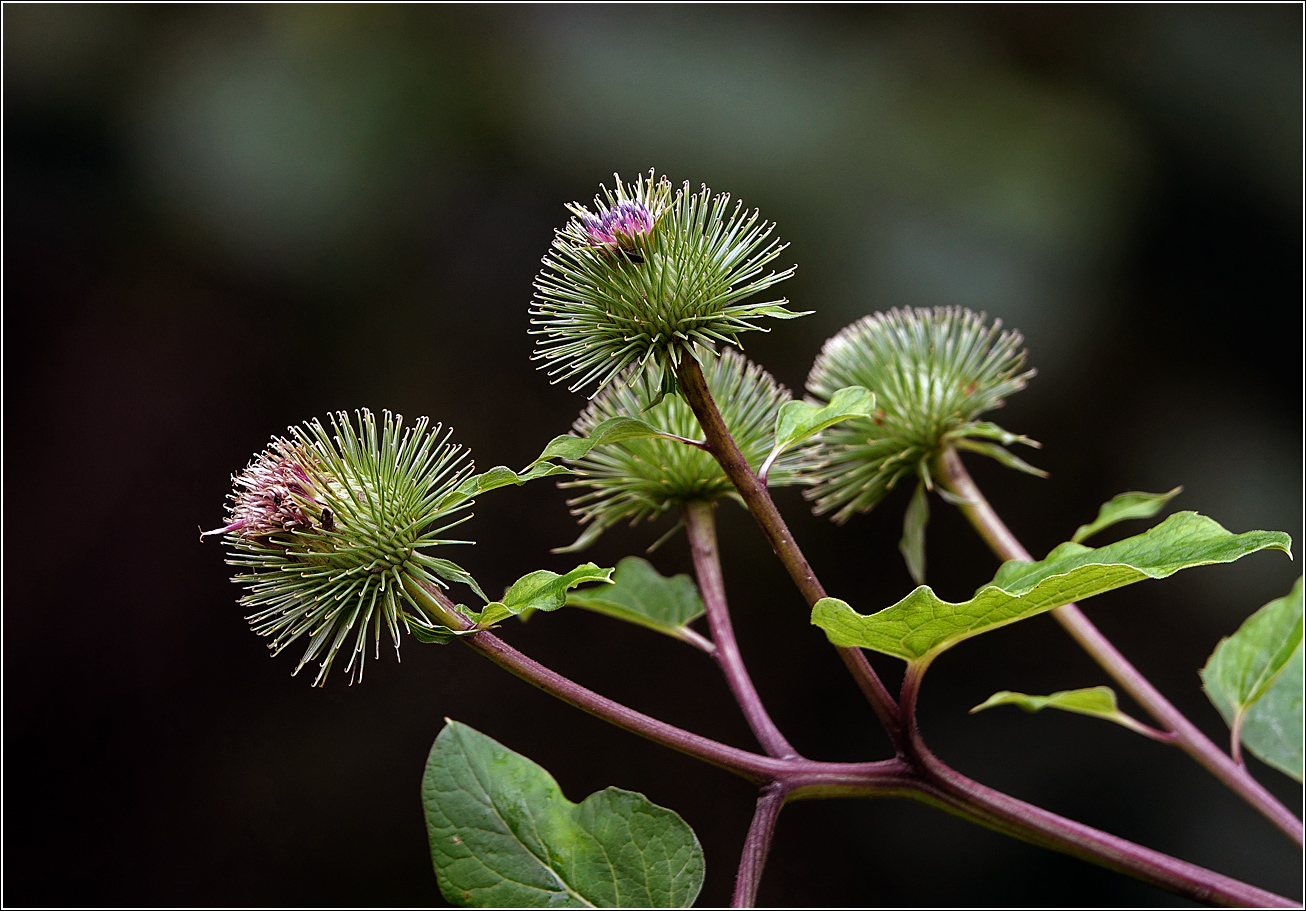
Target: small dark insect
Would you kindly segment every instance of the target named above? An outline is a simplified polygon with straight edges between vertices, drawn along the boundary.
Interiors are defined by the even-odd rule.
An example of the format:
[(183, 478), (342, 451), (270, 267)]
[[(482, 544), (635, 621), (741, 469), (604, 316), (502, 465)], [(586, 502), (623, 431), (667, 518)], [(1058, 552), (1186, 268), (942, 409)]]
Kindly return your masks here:
[(621, 251), (632, 264), (640, 264), (644, 262), (643, 256), (637, 251), (621, 248)]
[(323, 529), (329, 531), (334, 531), (334, 524), (333, 515), (330, 509), (324, 507), (321, 514), (320, 523)]

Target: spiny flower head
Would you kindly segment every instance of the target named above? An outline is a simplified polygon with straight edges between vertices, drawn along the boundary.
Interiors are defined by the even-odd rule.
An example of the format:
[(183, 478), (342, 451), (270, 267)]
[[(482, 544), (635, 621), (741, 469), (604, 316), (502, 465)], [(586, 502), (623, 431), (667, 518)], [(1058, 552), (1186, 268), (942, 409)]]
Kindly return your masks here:
[[(694, 502), (713, 502), (725, 496), (738, 494), (714, 457), (701, 448), (665, 438), (642, 438), (600, 445), (572, 464), (578, 479), (559, 485), (589, 490), (568, 502), (587, 530), (568, 550), (582, 550), (616, 521), (654, 519), (666, 510)], [(730, 348), (704, 358), (702, 365), (707, 384), (727, 426), (751, 468), (756, 471), (772, 446), (777, 411), (792, 395), (761, 368)], [(572, 427), (578, 436), (587, 436), (598, 424), (615, 417), (636, 417), (662, 431), (688, 439), (701, 439), (702, 430), (690, 407), (678, 396), (661, 396), (661, 368), (642, 370), (635, 366), (633, 375), (608, 386), (589, 403)], [(794, 484), (799, 453), (783, 454), (768, 471), (769, 486)]]
[(993, 441), (1038, 445), (975, 417), (1002, 405), (1004, 397), (1025, 387), (1034, 370), (1021, 372), (1026, 356), (1019, 332), (1001, 331), (1001, 321), (985, 326), (985, 315), (955, 308), (901, 309), (870, 315), (851, 325), (826, 342), (809, 375), (807, 389), (824, 402), (839, 388), (859, 384), (876, 394), (877, 410), (872, 418), (855, 418), (827, 430), (805, 452), (807, 464), (804, 474), (814, 486), (804, 494), (815, 501), (817, 515), (836, 510), (834, 521), (843, 523), (855, 512), (869, 511), (904, 475), (918, 475), (928, 488), (932, 483), (928, 464), (947, 444), (980, 452), (1017, 468), (1042, 475)]
[[(630, 185), (617, 180), (615, 192), (604, 187), (595, 200), (595, 213), (575, 202), (568, 207), (575, 217), (557, 233), (536, 282), (537, 295), (531, 309), (533, 334), (540, 336), (534, 356), (555, 380), (571, 379), (573, 391), (594, 382), (600, 389), (633, 364), (662, 366), (669, 380), (683, 352), (714, 350), (717, 343), (736, 343), (740, 332), (761, 328), (753, 323), (760, 317), (792, 318), (803, 314), (785, 309), (783, 299), (761, 303), (742, 303), (745, 298), (793, 275), (793, 269), (764, 271), (786, 246), (771, 237), (774, 226), (737, 203), (731, 208), (729, 194), (714, 194), (706, 187), (693, 194), (687, 182), (673, 194), (668, 178), (654, 179), (653, 170)], [(628, 371), (627, 382), (638, 374)]]
[(420, 611), (409, 613), (414, 603), (404, 590), (404, 580), (443, 585), (441, 578), (466, 580), (470, 578), (453, 564), (422, 553), (423, 548), (452, 543), (439, 535), (470, 516), (453, 517), (471, 503), (467, 498), (450, 494), (471, 468), (464, 451), (424, 417), (406, 429), (401, 416), (385, 412), (379, 426), (374, 414), (364, 408), (351, 417), (343, 411), (329, 416), (326, 426), (316, 420), (291, 428), (291, 439), (277, 438), (234, 479), (227, 525), (206, 534), (223, 534), (234, 552), (228, 563), (248, 569), (233, 580), (249, 589), (240, 602), (255, 611), (248, 618), (254, 631), (271, 639), (269, 646), (275, 655), (302, 636), (309, 640), (295, 673), (320, 656), (316, 685), (322, 683), (342, 646), (351, 654), (346, 670), (361, 680), (369, 633), (378, 650), (383, 624), (399, 650), (400, 631), (437, 626)]

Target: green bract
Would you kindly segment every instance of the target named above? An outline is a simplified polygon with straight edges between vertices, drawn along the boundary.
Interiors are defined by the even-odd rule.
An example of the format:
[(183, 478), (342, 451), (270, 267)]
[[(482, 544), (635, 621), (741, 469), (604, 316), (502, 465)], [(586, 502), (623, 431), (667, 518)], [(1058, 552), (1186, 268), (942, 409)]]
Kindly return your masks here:
[(364, 408), (353, 422), (345, 412), (330, 415), (327, 426), (316, 420), (291, 428), (292, 440), (278, 438), (239, 475), (233, 477), (229, 523), (221, 531), (235, 551), (229, 563), (249, 569), (233, 579), (249, 589), (241, 604), (258, 610), (247, 618), (256, 632), (270, 638), (274, 655), (305, 634), (310, 640), (295, 673), (318, 656), (323, 657), (315, 685), (323, 682), (339, 650), (348, 642), (350, 676), (362, 677), (369, 627), (378, 651), (383, 622), (398, 649), (401, 628), (434, 626), (424, 616), (407, 613), (403, 579), (442, 585), (438, 577), (476, 584), (455, 564), (423, 554), (420, 549), (453, 542), (438, 535), (470, 516), (451, 517), (471, 504), (466, 497), (444, 510), (438, 505), (472, 468), (463, 448), (451, 445), (423, 416), (410, 430), (402, 427), (403, 418), (385, 411), (380, 428), (373, 414)]
[(605, 189), (595, 198), (596, 214), (575, 203), (569, 207), (575, 216), (556, 236), (537, 279), (531, 333), (541, 337), (532, 359), (542, 360), (552, 378), (573, 380), (573, 391), (594, 381), (601, 388), (632, 364), (657, 363), (673, 369), (683, 352), (710, 349), (720, 342), (735, 343), (739, 332), (758, 328), (752, 321), (764, 315), (788, 319), (802, 314), (784, 308), (785, 300), (743, 304), (745, 298), (793, 275), (793, 267), (780, 272), (763, 270), (786, 246), (770, 237), (774, 226), (737, 203), (731, 208), (729, 194), (714, 194), (706, 187), (692, 194), (687, 183), (673, 194), (669, 180), (650, 174), (629, 186), (617, 180), (615, 192)]
[[(571, 549), (587, 547), (604, 529), (621, 520), (653, 519), (667, 509), (693, 502), (711, 502), (728, 495), (739, 495), (712, 454), (687, 443), (656, 436), (598, 445), (572, 463), (578, 479), (559, 486), (589, 488), (588, 492), (568, 502), (582, 523), (590, 526)], [(702, 358), (703, 376), (728, 428), (751, 467), (756, 471), (771, 449), (777, 412), (792, 396), (767, 373), (731, 348)], [(574, 424), (574, 432), (583, 437), (611, 418), (638, 416), (644, 423), (679, 437), (698, 439), (702, 433), (698, 420), (680, 396), (666, 396), (649, 408), (660, 395), (662, 367), (645, 370), (634, 368), (622, 381), (608, 386), (589, 404)], [(782, 455), (772, 464), (767, 481), (772, 486), (796, 483), (795, 471), (800, 457), (796, 452)]]
[(861, 386), (875, 394), (877, 409), (871, 418), (854, 418), (825, 431), (807, 451), (807, 476), (815, 485), (807, 494), (819, 515), (838, 509), (833, 519), (841, 524), (855, 512), (867, 512), (905, 475), (918, 474), (927, 487), (931, 485), (928, 463), (946, 445), (975, 450), (1015, 467), (1040, 474), (1000, 446), (1016, 442), (1038, 445), (975, 417), (1002, 405), (1004, 397), (1023, 388), (1035, 371), (1020, 372), (1026, 358), (1019, 332), (1000, 332), (1000, 320), (986, 328), (984, 315), (956, 307), (878, 312), (851, 325), (826, 342), (809, 375), (807, 389), (822, 402), (844, 387)]

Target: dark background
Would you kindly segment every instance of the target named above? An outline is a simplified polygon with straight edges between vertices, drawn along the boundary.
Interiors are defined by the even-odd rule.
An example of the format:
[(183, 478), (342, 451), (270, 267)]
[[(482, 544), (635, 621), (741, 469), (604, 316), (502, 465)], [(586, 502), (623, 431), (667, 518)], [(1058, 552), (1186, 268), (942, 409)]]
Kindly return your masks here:
[[(405, 644), (402, 666), (385, 654), (358, 687), (337, 672), (320, 691), (248, 631), (218, 542), (198, 543), (197, 528), (221, 525), (230, 475), (290, 424), (340, 408), (388, 408), (449, 423), (483, 466), (524, 466), (585, 402), (531, 369), (526, 311), (537, 266), (570, 200), (589, 201), (600, 182), (649, 170), (734, 193), (775, 221), (800, 272), (782, 290), (809, 317), (745, 338), (748, 354), (797, 390), (823, 340), (860, 315), (888, 306), (957, 304), (985, 310), (1024, 332), (1038, 378), (993, 418), (1042, 442), (1043, 482), (971, 458), (977, 480), (1031, 551), (1044, 554), (1118, 491), (1187, 488), (1174, 507), (1203, 511), (1231, 529), (1301, 530), (1301, 10), (1300, 6), (171, 6), (4, 5), (4, 901), (11, 905), (438, 905), (418, 797), (423, 760), (446, 715), (471, 725), (546, 766), (574, 801), (609, 784), (640, 791), (688, 819), (707, 851), (703, 905), (727, 903), (754, 795), (744, 783), (565, 708), (461, 648)], [(999, 688), (1038, 693), (1108, 682), (1048, 617), (970, 641), (935, 664), (923, 690), (922, 728), (938, 755), (973, 777), (1055, 811), (1297, 898), (1301, 852), (1181, 753), (1081, 716), (965, 711)], [(1170, 895), (905, 803), (833, 801), (796, 804), (784, 812), (759, 901), (773, 905), (1173, 904)], [(781, 729), (811, 758), (881, 759), (887, 741), (744, 512), (721, 508), (725, 568), (742, 650)], [(1195, 674), (1218, 639), (1289, 586), (1299, 570), (1283, 554), (1267, 553), (1100, 597), (1088, 614), (1212, 738), (1228, 736)], [(709, 659), (670, 640), (581, 612), (561, 612), (506, 631), (507, 640), (581, 683), (680, 725), (749, 748), (752, 741)], [(867, 611), (891, 604), (911, 588), (895, 549), (906, 491), (837, 530), (788, 489), (777, 498), (828, 589)], [(577, 534), (561, 491), (546, 482), (485, 497), (464, 530), (480, 544), (452, 554), (494, 592), (529, 570), (575, 565), (547, 552)], [(990, 578), (996, 563), (953, 511), (934, 500), (929, 579), (943, 596), (961, 600)], [(615, 529), (586, 556), (608, 566), (654, 541), (663, 526)], [(1296, 808), (1301, 787), (1252, 759), (1255, 775)], [(654, 555), (664, 573), (689, 569), (681, 537)], [(871, 659), (896, 682), (899, 662)]]

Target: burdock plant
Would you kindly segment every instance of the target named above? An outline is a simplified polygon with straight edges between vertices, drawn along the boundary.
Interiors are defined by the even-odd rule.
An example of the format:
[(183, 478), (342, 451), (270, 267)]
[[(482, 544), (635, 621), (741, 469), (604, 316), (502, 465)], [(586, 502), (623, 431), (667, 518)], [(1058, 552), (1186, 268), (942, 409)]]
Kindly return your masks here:
[[(757, 787), (756, 809), (739, 853), (733, 905), (754, 904), (779, 815), (786, 803), (803, 799), (895, 797), (916, 800), (993, 830), (1127, 874), (1195, 901), (1293, 907), (1297, 902), (1078, 823), (978, 784), (940, 761), (923, 742), (916, 711), (923, 678), (936, 657), (972, 638), (1049, 611), (1151, 718), (1152, 725), (1122, 713), (1107, 685), (1038, 696), (1002, 690), (978, 707), (1054, 708), (1109, 722), (1186, 752), (1300, 846), (1303, 824), (1239, 762), (1243, 747), (1300, 781), (1302, 776), (1302, 585), (1265, 607), (1216, 649), (1201, 676), (1208, 694), (1231, 725), (1231, 755), (1211, 742), (1136, 670), (1071, 602), (1130, 584), (1267, 550), (1288, 551), (1288, 535), (1264, 530), (1233, 534), (1196, 512), (1177, 512), (1141, 534), (1094, 548), (1082, 542), (1122, 520), (1154, 517), (1174, 494), (1123, 493), (1040, 561), (1026, 552), (970, 479), (959, 454), (969, 450), (1037, 474), (1004, 447), (1029, 441), (980, 418), (1029, 381), (1021, 337), (960, 308), (891, 312), (861, 319), (828, 342), (810, 373), (810, 401), (798, 401), (730, 346), (762, 316), (796, 317), (782, 302), (749, 300), (793, 272), (765, 270), (783, 248), (759, 215), (706, 190), (678, 189), (651, 174), (598, 196), (594, 212), (577, 204), (546, 255), (531, 310), (540, 358), (553, 376), (596, 391), (570, 433), (558, 435), (520, 472), (500, 466), (479, 474), (438, 429), (364, 411), (294, 428), (237, 475), (225, 528), (255, 630), (271, 639), (274, 652), (307, 638), (300, 666), (321, 658), (320, 683), (342, 648), (359, 678), (367, 643), (409, 632), (420, 642), (459, 642), (550, 694), (605, 721), (740, 777)], [(421, 787), (431, 858), (443, 897), (464, 906), (689, 906), (700, 892), (706, 860), (686, 820), (638, 794), (611, 787), (572, 804), (543, 768), (470, 728), (450, 720), (434, 740)], [(877, 761), (833, 762), (802, 756), (770, 718), (735, 642), (714, 526), (715, 503), (728, 498), (744, 503), (809, 608), (787, 634), (799, 635), (809, 622), (824, 631), (883, 728), (892, 748)], [(495, 633), (513, 634), (512, 618), (570, 604), (676, 637), (713, 656), (756, 740), (747, 750), (684, 730), (595, 693), (518, 652)], [(808, 482), (817, 509), (841, 520), (872, 507), (897, 483), (918, 481), (903, 548), (914, 575), (923, 576), (924, 493), (932, 488), (960, 510), (1005, 563), (964, 602), (948, 603), (923, 584), (870, 614), (827, 592), (770, 496), (769, 485)], [(680, 513), (696, 576), (665, 577), (643, 558), (628, 556), (614, 569), (584, 563), (565, 573), (536, 569), (490, 602), (460, 567), (432, 553), (475, 496), (551, 475), (566, 475), (584, 546), (615, 522)], [(863, 654), (868, 649), (906, 663), (894, 694)], [(479, 611), (455, 604), (443, 589), (459, 582), (486, 601)], [(867, 553), (843, 577), (883, 571), (885, 559)], [(708, 636), (690, 626), (705, 615)], [(845, 597), (866, 597), (855, 583)]]

